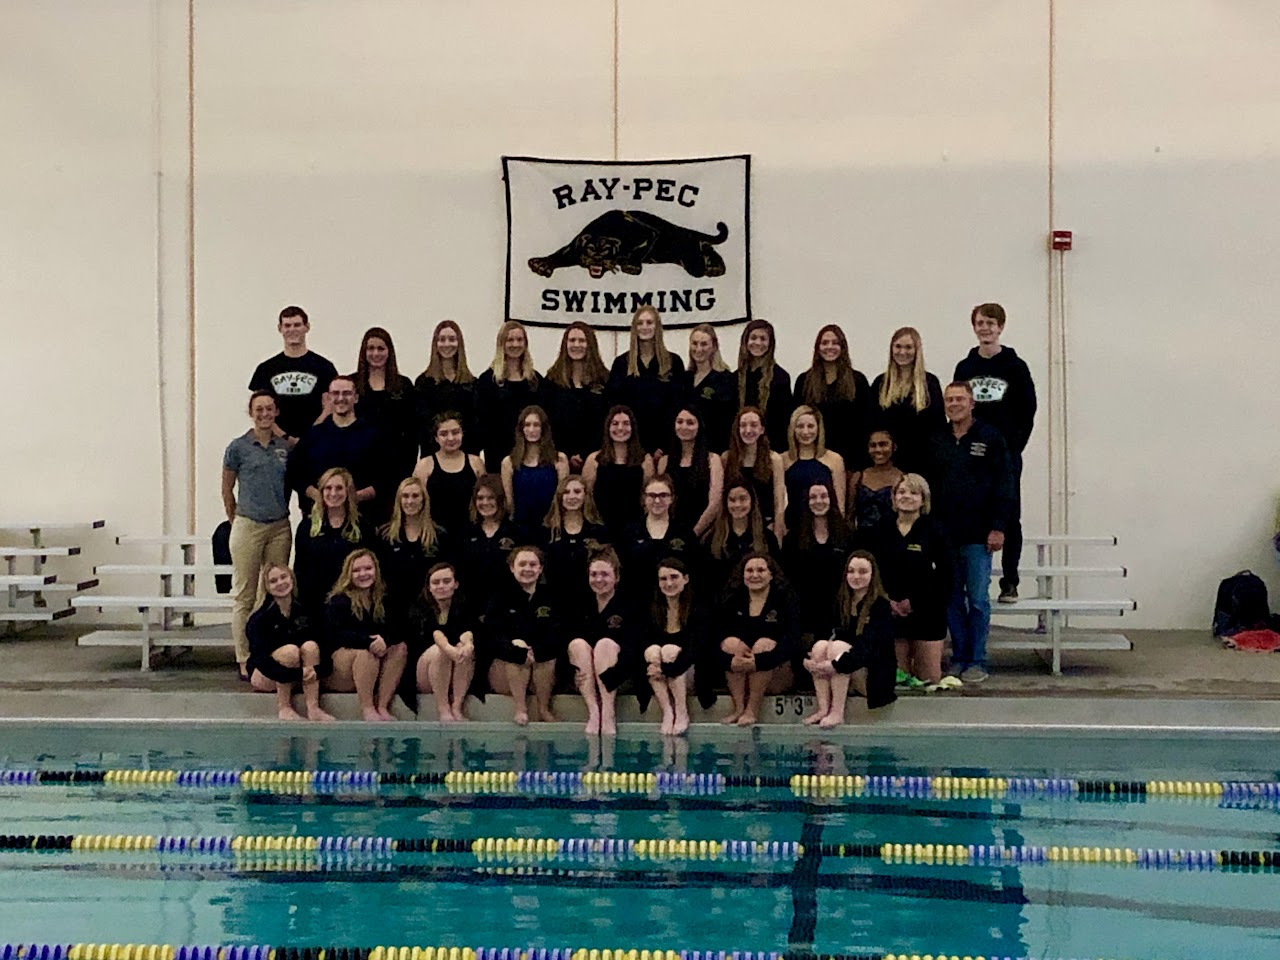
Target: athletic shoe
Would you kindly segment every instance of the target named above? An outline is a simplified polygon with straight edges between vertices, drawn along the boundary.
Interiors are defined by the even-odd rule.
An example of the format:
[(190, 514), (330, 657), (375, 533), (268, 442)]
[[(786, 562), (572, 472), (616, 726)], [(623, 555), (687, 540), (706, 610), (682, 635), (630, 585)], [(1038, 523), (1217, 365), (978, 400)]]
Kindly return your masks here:
[(898, 669), (896, 676), (895, 686), (899, 688), (917, 689), (926, 685), (920, 680), (906, 671)]
[(967, 684), (975, 684), (983, 682), (988, 679), (989, 675), (985, 669), (975, 665), (965, 669), (961, 675), (961, 680)]
[(957, 664), (951, 664), (945, 673), (945, 676), (960, 678), (963, 673), (965, 668), (961, 665)]
[(1017, 602), (1019, 598), (1018, 590), (1016, 586), (1011, 586), (1002, 587), (998, 596), (998, 602), (1004, 604), (1013, 604)]

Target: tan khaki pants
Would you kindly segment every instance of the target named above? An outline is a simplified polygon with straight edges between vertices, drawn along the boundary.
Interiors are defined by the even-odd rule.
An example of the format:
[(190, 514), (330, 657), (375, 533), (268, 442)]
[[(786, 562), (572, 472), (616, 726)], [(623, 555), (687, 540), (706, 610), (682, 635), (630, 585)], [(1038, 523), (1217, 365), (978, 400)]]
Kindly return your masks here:
[(229, 544), (233, 567), (233, 598), (232, 631), (237, 662), (245, 663), (249, 656), (249, 647), (245, 627), (251, 614), (261, 602), (260, 587), (261, 572), (269, 564), (289, 564), (292, 538), (289, 520), (284, 519), (271, 523), (260, 523), (238, 515), (233, 520)]

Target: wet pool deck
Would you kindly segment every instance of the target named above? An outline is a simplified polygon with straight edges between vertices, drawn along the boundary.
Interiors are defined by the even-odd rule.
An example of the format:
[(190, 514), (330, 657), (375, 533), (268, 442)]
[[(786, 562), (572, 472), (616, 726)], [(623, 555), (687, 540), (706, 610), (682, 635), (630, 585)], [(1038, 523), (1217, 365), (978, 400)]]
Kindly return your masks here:
[[(1084, 728), (1133, 732), (1222, 735), (1280, 732), (1280, 654), (1229, 651), (1200, 631), (1127, 631), (1135, 645), (1131, 652), (1076, 652), (1064, 654), (1063, 674), (1053, 677), (1037, 653), (1005, 651), (993, 656), (990, 680), (951, 693), (904, 695), (892, 706), (869, 715), (858, 700), (845, 731), (907, 734), (963, 728), (1070, 733)], [(140, 673), (134, 648), (77, 648), (74, 637), (85, 628), (61, 624), (1, 638), (5, 668), (0, 684), (0, 719), (47, 718), (91, 720), (229, 720), (275, 722), (273, 696), (249, 692), (237, 679), (227, 650), (195, 650), (149, 673)], [(811, 732), (796, 722), (794, 698), (765, 710), (760, 734), (771, 737)], [(492, 696), (483, 704), (472, 700), (468, 713), (474, 721), (505, 723), (511, 718), (508, 700)], [(640, 717), (633, 697), (620, 699), (620, 723), (656, 726), (657, 708)], [(567, 726), (576, 726), (584, 715), (580, 699), (561, 695), (555, 704)], [(343, 720), (356, 718), (353, 696), (326, 694), (323, 704)], [(434, 722), (434, 706), (427, 695), (417, 718), (397, 702), (396, 711), (407, 723)], [(715, 724), (723, 705), (709, 712), (693, 711), (694, 723)]]

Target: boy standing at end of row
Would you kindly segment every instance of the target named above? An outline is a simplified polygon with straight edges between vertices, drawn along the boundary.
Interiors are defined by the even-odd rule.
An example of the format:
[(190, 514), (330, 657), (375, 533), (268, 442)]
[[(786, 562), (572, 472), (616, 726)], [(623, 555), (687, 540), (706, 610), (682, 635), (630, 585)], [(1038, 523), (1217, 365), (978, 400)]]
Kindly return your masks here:
[(1018, 600), (1019, 566), (1022, 549), (1021, 504), (1020, 486), (1023, 453), (1032, 432), (1037, 405), (1034, 383), (1027, 365), (1012, 348), (999, 342), (1006, 323), (1006, 312), (999, 303), (984, 303), (973, 308), (970, 321), (979, 344), (955, 367), (954, 380), (968, 382), (972, 390), (975, 417), (997, 428), (1005, 439), (1011, 467), (1014, 501), (1004, 534), (999, 603), (1014, 603)]

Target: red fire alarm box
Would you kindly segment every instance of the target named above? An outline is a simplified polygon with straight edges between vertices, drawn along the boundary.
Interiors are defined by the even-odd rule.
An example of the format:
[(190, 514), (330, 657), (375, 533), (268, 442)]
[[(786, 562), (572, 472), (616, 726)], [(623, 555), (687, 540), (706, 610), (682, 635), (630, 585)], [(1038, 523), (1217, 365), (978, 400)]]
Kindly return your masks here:
[(1072, 250), (1072, 231), (1068, 230), (1053, 230), (1051, 234), (1051, 246), (1053, 250), (1062, 251)]

